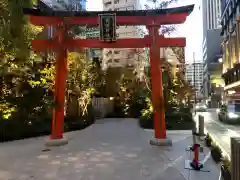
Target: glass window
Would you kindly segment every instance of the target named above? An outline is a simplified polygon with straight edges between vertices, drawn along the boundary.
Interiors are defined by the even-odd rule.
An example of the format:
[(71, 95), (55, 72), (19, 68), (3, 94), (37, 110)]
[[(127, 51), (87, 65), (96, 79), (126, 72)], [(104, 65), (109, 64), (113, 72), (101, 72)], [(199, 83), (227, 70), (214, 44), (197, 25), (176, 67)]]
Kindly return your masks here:
[(115, 54), (120, 54), (120, 51), (119, 50), (115, 50), (114, 53)]
[(110, 1), (106, 2), (104, 4), (105, 8), (106, 7), (112, 4), (112, 2)]
[(116, 63), (119, 63), (120, 61), (120, 59), (114, 59), (115, 64)]

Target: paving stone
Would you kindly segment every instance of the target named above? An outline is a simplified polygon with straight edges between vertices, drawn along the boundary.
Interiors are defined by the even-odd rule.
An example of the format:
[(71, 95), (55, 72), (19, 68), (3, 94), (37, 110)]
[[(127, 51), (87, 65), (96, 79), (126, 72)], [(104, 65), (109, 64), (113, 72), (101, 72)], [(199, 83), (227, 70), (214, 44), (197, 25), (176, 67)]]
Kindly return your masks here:
[[(150, 180), (154, 178), (162, 178), (162, 180), (181, 180), (186, 170), (183, 167), (184, 162), (187, 158), (185, 150), (186, 146), (191, 144), (191, 133), (187, 132), (168, 132), (168, 137), (173, 140), (173, 145), (171, 148), (152, 146), (148, 143), (153, 135), (153, 131), (146, 131), (138, 127), (137, 119), (103, 119), (88, 128), (81, 131), (66, 133), (65, 135), (69, 141), (68, 145), (57, 147), (49, 147), (49, 151), (43, 151), (46, 137), (42, 137), (23, 140), (4, 143), (0, 143), (0, 180), (17, 180), (21, 179), (26, 180), (116, 180)], [(211, 169), (214, 169), (210, 180), (217, 179), (219, 169), (211, 162)], [(208, 179), (200, 174), (189, 180)]]

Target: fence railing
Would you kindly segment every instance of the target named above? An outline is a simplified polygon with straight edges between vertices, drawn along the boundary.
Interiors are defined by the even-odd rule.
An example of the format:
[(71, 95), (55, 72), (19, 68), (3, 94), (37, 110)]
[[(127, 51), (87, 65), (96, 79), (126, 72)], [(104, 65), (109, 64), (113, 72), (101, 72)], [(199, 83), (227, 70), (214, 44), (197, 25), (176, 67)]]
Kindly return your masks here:
[(114, 104), (113, 100), (112, 100), (109, 98), (105, 98), (101, 97), (99, 98), (93, 97), (92, 102), (92, 104), (95, 110), (97, 110), (99, 113), (99, 117), (97, 118), (101, 118), (105, 117), (105, 116), (113, 111), (113, 104), (114, 106), (113, 102)]

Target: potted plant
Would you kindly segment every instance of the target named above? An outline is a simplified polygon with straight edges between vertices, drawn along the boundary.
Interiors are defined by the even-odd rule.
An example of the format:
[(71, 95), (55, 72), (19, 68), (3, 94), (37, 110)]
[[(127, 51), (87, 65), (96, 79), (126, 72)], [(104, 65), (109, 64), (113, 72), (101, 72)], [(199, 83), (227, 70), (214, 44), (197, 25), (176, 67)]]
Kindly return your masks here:
[(205, 138), (205, 142), (207, 147), (211, 147), (212, 143), (212, 139), (208, 133)]
[(213, 145), (211, 151), (211, 155), (213, 159), (216, 163), (219, 163), (221, 160), (222, 156), (222, 152), (220, 148), (216, 145)]
[(227, 159), (229, 158), (224, 158), (222, 161), (221, 170), (221, 174), (223, 179), (226, 180), (231, 180), (231, 175), (230, 170), (231, 162)]

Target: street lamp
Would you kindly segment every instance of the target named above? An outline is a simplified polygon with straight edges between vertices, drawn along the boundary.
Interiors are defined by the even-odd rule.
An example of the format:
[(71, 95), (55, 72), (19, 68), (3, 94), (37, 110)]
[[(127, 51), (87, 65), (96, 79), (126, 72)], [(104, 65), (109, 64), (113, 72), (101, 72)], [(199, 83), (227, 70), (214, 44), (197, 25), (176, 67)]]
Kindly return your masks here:
[(219, 63), (222, 63), (223, 61), (222, 57), (221, 59), (220, 57), (218, 60)]

